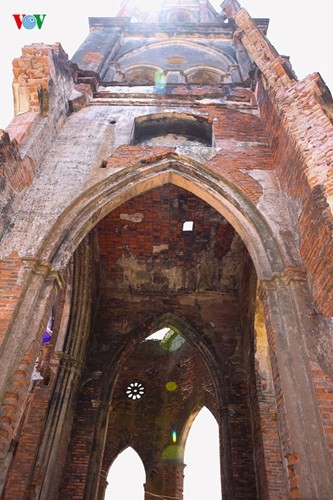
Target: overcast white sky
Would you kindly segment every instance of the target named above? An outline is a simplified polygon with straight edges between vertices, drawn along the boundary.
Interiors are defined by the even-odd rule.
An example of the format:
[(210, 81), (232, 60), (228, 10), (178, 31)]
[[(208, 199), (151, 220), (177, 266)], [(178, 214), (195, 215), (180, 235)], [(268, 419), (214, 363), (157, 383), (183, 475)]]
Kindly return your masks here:
[[(86, 3), (63, 2), (47, 0), (12, 0), (4, 3), (0, 6), (1, 20), (1, 34), (2, 42), (0, 54), (1, 74), (0, 115), (0, 128), (5, 128), (13, 117), (12, 94), (11, 86), (12, 78), (11, 60), (20, 56), (22, 46), (41, 41), (48, 43), (61, 42), (65, 50), (71, 57), (88, 33), (88, 17), (111, 16), (116, 15), (120, 0), (95, 0)], [(311, 5), (303, 0), (241, 0), (241, 5), (246, 8), (252, 17), (265, 17), (270, 18), (268, 37), (280, 54), (290, 56), (292, 64), (297, 75), (300, 79), (315, 71), (319, 71), (332, 92), (333, 86), (333, 66), (328, 51), (331, 46), (332, 26), (332, 5), (331, 0), (318, 0)], [(47, 14), (41, 31), (37, 29), (28, 30), (23, 28), (18, 30), (12, 14)], [(212, 2), (218, 12), (220, 11), (220, 0)], [(156, 5), (157, 0), (145, 0), (148, 5)]]

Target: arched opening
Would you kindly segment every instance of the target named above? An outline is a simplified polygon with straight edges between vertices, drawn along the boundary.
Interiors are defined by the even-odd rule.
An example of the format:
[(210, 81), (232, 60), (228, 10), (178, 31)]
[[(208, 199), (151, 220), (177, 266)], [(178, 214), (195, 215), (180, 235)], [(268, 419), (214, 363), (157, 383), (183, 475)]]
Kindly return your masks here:
[(139, 456), (133, 448), (129, 447), (119, 454), (111, 466), (107, 476), (107, 481), (108, 485), (106, 489), (104, 499), (107, 500), (144, 500), (145, 469)]
[[(132, 352), (138, 343), (137, 333), (146, 325), (142, 341), (151, 331), (151, 319), (166, 312), (165, 306), (189, 322), (200, 325), (200, 340), (196, 346), (219, 349), (225, 358), (218, 364), (223, 370), (214, 369), (221, 392), (229, 390), (223, 381), (230, 383), (230, 374), (241, 378), (234, 383), (235, 388), (241, 386), (242, 402), (236, 397), (223, 417), (231, 419), (233, 433), (239, 433), (238, 425), (246, 427), (247, 452), (242, 445), (241, 462), (235, 464), (238, 470), (247, 467), (246, 484), (236, 485), (236, 494), (253, 494), (255, 486), (251, 421), (246, 402), (247, 382), (244, 377), (244, 365), (235, 371), (229, 360), (236, 359), (243, 363), (241, 350), (244, 336), (239, 319), (239, 303), (246, 316), (249, 311), (245, 285), (251, 277), (252, 262), (240, 237), (224, 217), (212, 207), (221, 205), (206, 186), (198, 186), (194, 183), (182, 184), (182, 178), (190, 177), (191, 167), (179, 173), (171, 164), (170, 172), (153, 172), (151, 184), (139, 184), (139, 194), (133, 197), (131, 189), (120, 187), (114, 206), (110, 200), (103, 210), (108, 214), (98, 223), (86, 243), (94, 254), (94, 262), (99, 268), (94, 278), (97, 293), (92, 315), (95, 319), (88, 348), (87, 369), (84, 373), (82, 399), (100, 388), (106, 372), (116, 379), (120, 366), (129, 374), (124, 357), (118, 354), (126, 348), (126, 356)], [(170, 422), (160, 457), (164, 465), (178, 468), (176, 477), (181, 476), (181, 454), (163, 454), (164, 449), (173, 445), (173, 429), (181, 437), (182, 422)], [(223, 436), (223, 452), (222, 483), (230, 497), (233, 493), (233, 473), (228, 471), (237, 461), (237, 451), (230, 455), (230, 438)], [(140, 434), (135, 427), (126, 441), (105, 449), (102, 468), (96, 471), (96, 475), (107, 468), (124, 445), (133, 444), (131, 436), (139, 434), (140, 440), (151, 434), (150, 430)], [(153, 380), (158, 374), (155, 367), (137, 361), (134, 366), (144, 368), (144, 379), (137, 377), (137, 370), (132, 371), (136, 378), (131, 377), (119, 386), (119, 397), (124, 397), (127, 382)], [(98, 399), (89, 396), (86, 419), (92, 427), (93, 420), (88, 414), (92, 406), (98, 408), (99, 400), (107, 404), (109, 400), (98, 393)], [(144, 396), (126, 402), (135, 406), (135, 414), (142, 418), (142, 404), (150, 393), (148, 384)], [(112, 396), (109, 429), (117, 430), (114, 419), (115, 385)], [(148, 472), (150, 481), (162, 474), (157, 465)], [(192, 231), (183, 231), (183, 223), (189, 220), (194, 222)], [(84, 281), (90, 264), (81, 267), (80, 277)], [(256, 233), (251, 231), (252, 250), (257, 249)], [(194, 369), (194, 372), (184, 372), (187, 380), (194, 380), (193, 375), (201, 372)], [(238, 413), (246, 407), (244, 420), (239, 424)], [(238, 210), (237, 229), (241, 227), (243, 214)], [(178, 393), (165, 388), (169, 378), (162, 387), (168, 395)], [(96, 428), (94, 439), (100, 440), (100, 428)], [(94, 444), (93, 457), (102, 449)], [(120, 406), (121, 424), (126, 414)], [(76, 415), (81, 425), (84, 413)], [(190, 392), (184, 382), (184, 396)], [(92, 441), (90, 436), (86, 449), (91, 447)], [(275, 244), (268, 237), (266, 245)], [(200, 175), (200, 168), (195, 167), (196, 175)], [(227, 426), (222, 426), (221, 433), (226, 432)], [(226, 335), (224, 346), (220, 337)], [(265, 267), (267, 261), (263, 260), (260, 264)], [(80, 429), (74, 424), (74, 433)], [(227, 312), (227, 317), (223, 319), (223, 311)], [(138, 450), (146, 464), (145, 456)], [(119, 199), (125, 199), (124, 203), (119, 204)], [(154, 397), (154, 404), (161, 400)], [(156, 420), (149, 429), (156, 427)], [(79, 223), (72, 232), (78, 231)], [(193, 406), (185, 409), (192, 412)], [(248, 218), (252, 214), (250, 205)], [(184, 368), (180, 361), (180, 372)], [(80, 334), (77, 341), (81, 346)], [(96, 491), (93, 483), (91, 491)], [(251, 363), (251, 350), (248, 354)], [(230, 317), (234, 323), (229, 325)], [(94, 467), (92, 458), (90, 464)]]
[(154, 67), (141, 65), (140, 67), (132, 67), (127, 69), (125, 73), (127, 82), (133, 85), (154, 85), (155, 81), (155, 74), (158, 67)]
[(201, 84), (214, 85), (219, 84), (231, 76), (225, 71), (215, 68), (205, 67), (201, 67), (197, 67), (191, 68), (185, 72), (187, 77), (187, 81), (192, 84)]
[(222, 499), (221, 490), (220, 457), (219, 438), (219, 427), (212, 413), (204, 406), (197, 415), (192, 424), (186, 441), (185, 448), (184, 461), (186, 466), (184, 472), (184, 500), (200, 500), (204, 498), (218, 500)]
[[(182, 391), (185, 403), (182, 418), (169, 420), (159, 415), (145, 430), (135, 425), (136, 421), (142, 422), (142, 415), (149, 414), (150, 409), (143, 411), (143, 406), (151, 394), (149, 385), (162, 371), (151, 362), (156, 359), (155, 351), (142, 358), (140, 353), (133, 366), (129, 366), (129, 359), (118, 355), (126, 346), (127, 354), (133, 354), (138, 343), (137, 332), (147, 325), (142, 340), (153, 332), (150, 321), (167, 310), (182, 311), (179, 315), (191, 323), (201, 325), (201, 338), (197, 348), (204, 346), (225, 357), (220, 364), (226, 371), (219, 373), (214, 367), (218, 385), (229, 372), (229, 364), (234, 355), (243, 363), (244, 353), (237, 352), (243, 343), (241, 326), (238, 315), (240, 302), (247, 312), (246, 283), (253, 267), (241, 238), (223, 216), (191, 192), (174, 184), (164, 184), (129, 199), (112, 211), (98, 223), (91, 239), (96, 262), (100, 268), (94, 279), (102, 293), (102, 298), (97, 301), (92, 314), (97, 321), (93, 327), (90, 343), (82, 395), (83, 399), (100, 387), (105, 373), (118, 373), (118, 394), (116, 384), (113, 390), (109, 420), (110, 441), (106, 445), (102, 470), (106, 469), (125, 444), (132, 443), (133, 435), (142, 441), (151, 437), (151, 430), (163, 430), (164, 434), (159, 447), (160, 454), (149, 470), (149, 487), (156, 487), (156, 483), (163, 487), (167, 484), (168, 469), (174, 470), (174, 477), (181, 478), (174, 487), (179, 489), (182, 481), (182, 444), (177, 441), (193, 407), (193, 401), (189, 404), (187, 395), (199, 395), (188, 387), (188, 381), (194, 382), (196, 375), (200, 375), (197, 386), (203, 390), (204, 396), (199, 402), (201, 406), (207, 405), (205, 399), (213, 396), (212, 386), (203, 382), (202, 373), (194, 364), (173, 358), (171, 364), (160, 363), (167, 375), (173, 374), (168, 370), (176, 369), (185, 378), (180, 384), (168, 377), (162, 387), (165, 398), (158, 392), (151, 400), (152, 404), (165, 406), (170, 416), (167, 398)], [(246, 383), (243, 364), (239, 371), (231, 370), (231, 377), (237, 376), (235, 387), (241, 386), (242, 400), (233, 402), (230, 413), (232, 426), (237, 436), (238, 412), (245, 412), (241, 433), (246, 435), (246, 453), (242, 439), (242, 456), (238, 464), (237, 452), (228, 457), (228, 439), (224, 438), (224, 460), (227, 466), (236, 465), (238, 469), (247, 467), (246, 483), (236, 487), (237, 494), (253, 494), (255, 487), (251, 417), (247, 412)], [(143, 383), (145, 390), (141, 397), (126, 398), (126, 389), (133, 381)], [(80, 424), (85, 417), (91, 423), (91, 405), (98, 405), (98, 400), (89, 398), (86, 417), (83, 412), (77, 415)], [(119, 425), (127, 422), (132, 425), (131, 432), (119, 432)], [(194, 220), (193, 231), (183, 231), (183, 223)], [(221, 479), (224, 485), (234, 480), (225, 467), (224, 472), (227, 477)], [(116, 442), (115, 435), (121, 435), (127, 442)], [(125, 403), (134, 407), (129, 411), (124, 410)], [(144, 450), (138, 450), (145, 463)], [(167, 321), (158, 326), (171, 326)], [(120, 368), (125, 377), (122, 382)], [(74, 423), (74, 433), (79, 430)], [(72, 445), (76, 446), (74, 435)], [(222, 315), (227, 310), (227, 318)], [(91, 446), (91, 438), (86, 447)], [(221, 340), (225, 333), (225, 342)], [(226, 492), (232, 491), (232, 485)]]
[[(154, 321), (150, 327), (140, 329), (145, 338), (126, 356), (114, 387), (105, 446), (104, 464), (113, 459), (126, 435), (131, 440), (147, 465), (146, 470), (147, 475), (145, 488), (146, 498), (161, 496), (174, 496), (181, 498), (183, 488), (184, 448), (184, 441), (188, 431), (188, 422), (191, 417), (193, 407), (208, 405), (218, 414), (218, 395), (216, 391), (216, 382), (211, 372), (213, 367), (208, 367), (207, 358), (202, 352), (200, 337), (187, 323), (171, 314), (167, 314)], [(215, 435), (215, 446), (219, 448), (219, 435)]]
[[(221, 214), (194, 194), (169, 182), (138, 195), (119, 206), (97, 224), (96, 233), (99, 255), (102, 297), (95, 315), (96, 321), (92, 335), (93, 353), (88, 361), (96, 371), (104, 372), (105, 394), (111, 398), (102, 469), (107, 468), (124, 444), (124, 438), (133, 445), (147, 465), (147, 492), (176, 496), (182, 491), (184, 461), (183, 463), (185, 429), (194, 407), (208, 406), (218, 416), (221, 407), (227, 404), (223, 391), (242, 391), (242, 397), (237, 400), (236, 393), (234, 414), (221, 416), (224, 447), (222, 455), (226, 495), (230, 493), (231, 469), (233, 463), (237, 468), (247, 468), (246, 484), (237, 485), (238, 494), (251, 495), (255, 489), (255, 473), (253, 463), (253, 443), (251, 437), (251, 420), (247, 400), (248, 389), (245, 373), (246, 359), (252, 355), (242, 349), (247, 330), (243, 331), (239, 308), (241, 303), (247, 317), (251, 318), (251, 303), (248, 291), (249, 283), (255, 281), (255, 274), (245, 246), (237, 233)], [(228, 418), (239, 437), (230, 459), (230, 444), (226, 431)], [(236, 369), (229, 373), (229, 367), (238, 349)], [(184, 222), (193, 222), (190, 230), (184, 230)], [(157, 332), (162, 330), (162, 338), (154, 338)], [(235, 450), (241, 447), (245, 458)], [(224, 387), (218, 389), (221, 380), (225, 380)], [(240, 411), (243, 415), (241, 421), (237, 418)]]

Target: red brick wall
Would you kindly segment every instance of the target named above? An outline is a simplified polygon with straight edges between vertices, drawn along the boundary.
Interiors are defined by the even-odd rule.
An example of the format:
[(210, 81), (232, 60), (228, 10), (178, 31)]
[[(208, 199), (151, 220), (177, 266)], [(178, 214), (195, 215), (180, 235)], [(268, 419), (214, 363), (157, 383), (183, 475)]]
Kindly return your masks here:
[[(274, 97), (267, 92), (261, 106), (261, 113), (269, 135), (277, 167), (277, 172), (283, 188), (293, 202), (300, 204), (300, 212), (298, 222), (300, 238), (300, 251), (306, 268), (311, 275), (313, 299), (320, 312), (327, 317), (333, 314), (333, 297), (330, 291), (333, 285), (332, 278), (333, 274), (330, 270), (333, 261), (332, 216), (327, 200), (327, 190), (315, 178), (321, 174), (314, 173), (310, 183), (311, 172), (300, 152), (294, 137), (290, 135), (289, 130), (284, 124), (283, 117), (274, 104)], [(295, 107), (295, 113), (304, 113), (311, 96), (310, 91), (305, 90), (298, 107)], [(325, 128), (317, 130), (319, 135), (325, 136)], [(301, 125), (307, 127), (306, 122)]]
[[(26, 391), (29, 385), (29, 391), (26, 395), (21, 416), (14, 437), (13, 447), (15, 446), (12, 463), (9, 472), (3, 498), (8, 500), (22, 498), (29, 491), (29, 495), (34, 499), (33, 473), (35, 483), (43, 479), (44, 468), (35, 468), (35, 461), (39, 448), (55, 384), (57, 374), (53, 368), (59, 364), (54, 360), (54, 350), (59, 330), (65, 295), (63, 292), (57, 300), (57, 304), (54, 310), (55, 315), (52, 338), (47, 344), (41, 345), (41, 335), (33, 344), (34, 348), (30, 357), (26, 359), (25, 367), (27, 372), (16, 372), (14, 377), (13, 386), (17, 388), (16, 380), (20, 377), (22, 388)], [(35, 360), (38, 354), (38, 369), (43, 376), (44, 380), (30, 381), (30, 373), (31, 361)], [(50, 313), (48, 309), (40, 332), (44, 332)], [(14, 392), (6, 397), (19, 398)]]
[(322, 417), (323, 427), (332, 458), (333, 461), (333, 379), (322, 370), (316, 363), (312, 362), (312, 374), (320, 412)]
[[(219, 368), (215, 374), (217, 385), (222, 381), (223, 388), (219, 396), (228, 408), (228, 424), (217, 409), (216, 415), (221, 425), (227, 425), (231, 438), (230, 457), (236, 498), (253, 498), (256, 493), (252, 427), (260, 424), (255, 411), (249, 412), (249, 388), (246, 365), (253, 360), (250, 353), (246, 362), (242, 336), (247, 334), (241, 327), (239, 285), (244, 261), (245, 247), (225, 219), (193, 194), (172, 185), (166, 185), (137, 196), (110, 213), (97, 227), (103, 277), (103, 292), (95, 318), (86, 366), (76, 410), (76, 414), (61, 492), (62, 498), (71, 498), (73, 494), (81, 495), (89, 479), (88, 455), (95, 451), (94, 430), (97, 414), (95, 407), (102, 394), (109, 394), (119, 366), (120, 375), (114, 393), (106, 455), (102, 469), (106, 470), (117, 454), (128, 445), (133, 445), (144, 461), (148, 475), (156, 466), (156, 441), (164, 444), (170, 432), (167, 420), (162, 418), (160, 427), (150, 420), (152, 415), (179, 411), (179, 406), (168, 406), (165, 396), (164, 365), (158, 368), (158, 357), (152, 354), (140, 356), (134, 348), (152, 329), (162, 316), (171, 314), (185, 322), (201, 335), (197, 338), (187, 331), (188, 338), (198, 347), (198, 352), (192, 350), (189, 363), (183, 371), (180, 386), (186, 387), (186, 392), (193, 395), (193, 400), (184, 400), (179, 418), (185, 423), (190, 416), (195, 402), (205, 404), (214, 411), (214, 396), (208, 393), (207, 399), (199, 397), (205, 375), (200, 352), (206, 352), (206, 359), (214, 367), (214, 357)], [(135, 375), (144, 380), (150, 393), (136, 406), (149, 404), (139, 411), (131, 410), (132, 403), (123, 399), (123, 390), (128, 378)], [(201, 280), (188, 281), (180, 279), (175, 287), (170, 286), (171, 281), (161, 279), (163, 269), (188, 271), (201, 268)], [(272, 468), (276, 465), (279, 471), (274, 477), (281, 476), (281, 460), (276, 452), (277, 430), (272, 427), (266, 435), (267, 459)], [(275, 418), (274, 404), (261, 413), (263, 427)], [(183, 220), (194, 220), (194, 232), (186, 235), (181, 232)], [(265, 463), (256, 460), (262, 482), (266, 481)], [(242, 307), (246, 312), (250, 300), (249, 295), (242, 298)], [(144, 284), (135, 280), (136, 273), (144, 273)], [(170, 374), (176, 376), (178, 362), (174, 362)], [(132, 280), (127, 282), (128, 266), (132, 266)], [(222, 482), (226, 463), (230, 460), (226, 456), (222, 469)], [(147, 437), (148, 427), (153, 429), (151, 439)], [(121, 259), (131, 256), (132, 260), (128, 259), (126, 267)], [(151, 410), (149, 405), (157, 404), (157, 410)], [(255, 348), (249, 342), (248, 351)], [(204, 255), (209, 255), (209, 261), (205, 261)], [(220, 275), (221, 281), (216, 281), (216, 275)], [(254, 393), (251, 404), (257, 399)]]
[(17, 304), (17, 302), (21, 292), (21, 288), (18, 277), (22, 266), (22, 260), (16, 253), (0, 261), (0, 284), (1, 290), (0, 319), (0, 346), (5, 339), (5, 335), (8, 327), (13, 318), (13, 314)]

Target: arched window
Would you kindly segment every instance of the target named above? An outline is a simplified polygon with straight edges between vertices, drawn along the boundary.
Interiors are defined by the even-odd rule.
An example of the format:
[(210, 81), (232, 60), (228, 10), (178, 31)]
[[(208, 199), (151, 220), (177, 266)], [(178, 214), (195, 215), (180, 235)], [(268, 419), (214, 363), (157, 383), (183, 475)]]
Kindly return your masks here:
[(158, 67), (151, 67), (142, 65), (139, 67), (132, 67), (126, 71), (126, 78), (129, 83), (139, 85), (154, 85), (155, 81), (155, 74)]
[(144, 500), (144, 486), (146, 478), (144, 466), (138, 454), (130, 446), (117, 456), (109, 471), (107, 479), (108, 485), (105, 494), (105, 500)]
[(210, 411), (205, 407), (199, 412), (192, 425), (186, 442), (185, 449), (184, 462), (186, 465), (184, 472), (184, 500), (192, 500), (207, 499), (222, 500), (221, 489), (220, 460), (219, 445), (219, 431), (217, 422)]

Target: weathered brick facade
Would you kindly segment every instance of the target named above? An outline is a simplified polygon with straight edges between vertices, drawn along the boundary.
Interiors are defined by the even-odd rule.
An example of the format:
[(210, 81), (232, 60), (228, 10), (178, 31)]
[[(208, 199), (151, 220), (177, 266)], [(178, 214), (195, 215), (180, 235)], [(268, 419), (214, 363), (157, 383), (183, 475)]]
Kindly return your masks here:
[[(138, 452), (146, 471), (145, 499), (167, 496), (182, 499), (186, 440), (194, 417), (204, 405), (213, 413), (220, 430), (221, 492), (224, 499), (330, 499), (333, 491), (333, 359), (332, 320), (333, 307), (332, 208), (333, 102), (327, 86), (316, 73), (298, 82), (287, 59), (280, 56), (266, 38), (268, 20), (252, 19), (236, 0), (224, 0), (220, 17), (208, 3), (189, 0), (180, 8), (174, 1), (165, 2), (159, 14), (153, 12), (145, 17), (125, 2), (117, 18), (90, 18), (90, 33), (70, 62), (60, 45), (35, 44), (22, 50), (22, 56), (13, 61), (15, 117), (0, 140), (2, 215), (0, 227), (0, 351), (2, 376), (0, 380), (0, 497), (6, 499), (103, 499), (108, 471), (119, 454), (130, 445)], [(137, 382), (145, 394), (130, 400), (125, 393), (130, 383)], [(145, 339), (164, 327), (170, 331), (163, 341)], [(193, 221), (193, 229), (184, 229), (183, 223)], [(172, 430), (178, 431), (174, 442), (170, 439)]]

